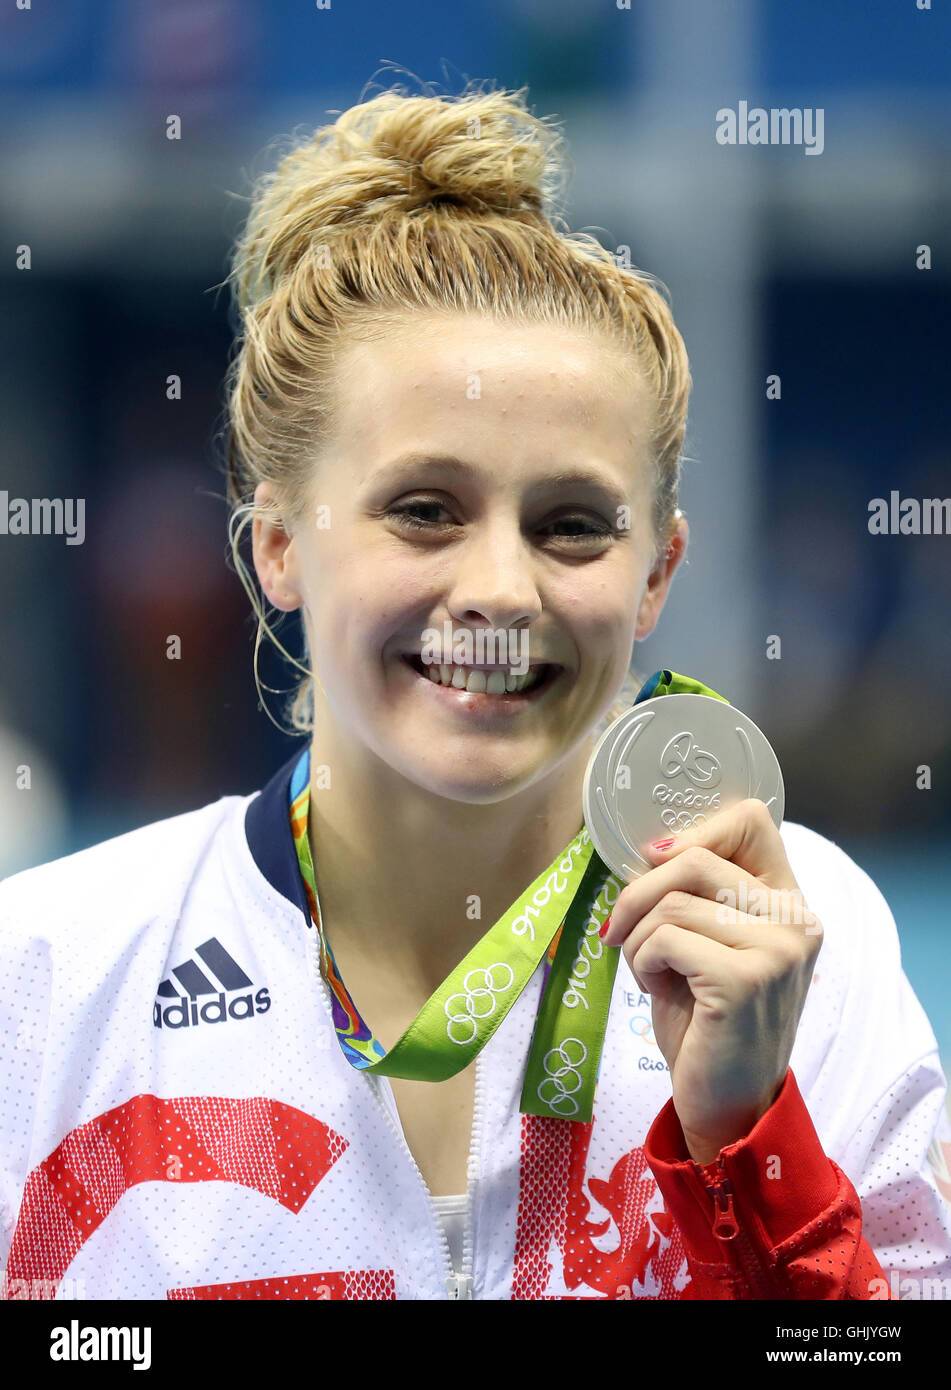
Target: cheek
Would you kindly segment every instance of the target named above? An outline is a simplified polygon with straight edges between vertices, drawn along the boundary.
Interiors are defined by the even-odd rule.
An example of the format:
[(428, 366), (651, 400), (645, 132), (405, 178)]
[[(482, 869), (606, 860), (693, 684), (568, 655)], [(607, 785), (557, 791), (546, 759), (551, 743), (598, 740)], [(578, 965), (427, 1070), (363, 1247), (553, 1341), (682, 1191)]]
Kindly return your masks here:
[(617, 574), (583, 585), (574, 585), (561, 596), (558, 605), (573, 629), (580, 645), (604, 641), (612, 643), (624, 639), (629, 633), (633, 636), (640, 593), (635, 579), (628, 575)]
[(629, 665), (636, 636), (638, 603), (641, 591), (636, 588), (637, 577), (619, 570), (590, 584), (576, 584), (558, 599), (558, 612), (568, 634), (575, 647), (581, 669), (598, 689), (620, 682)]
[(309, 587), (313, 600), (311, 610), (319, 643), (340, 652), (348, 652), (363, 660), (376, 648), (380, 648), (397, 633), (412, 642), (420, 638), (432, 607), (432, 585), (421, 573), (375, 560), (371, 564), (365, 556), (354, 558), (351, 554), (325, 557), (324, 563), (314, 569)]

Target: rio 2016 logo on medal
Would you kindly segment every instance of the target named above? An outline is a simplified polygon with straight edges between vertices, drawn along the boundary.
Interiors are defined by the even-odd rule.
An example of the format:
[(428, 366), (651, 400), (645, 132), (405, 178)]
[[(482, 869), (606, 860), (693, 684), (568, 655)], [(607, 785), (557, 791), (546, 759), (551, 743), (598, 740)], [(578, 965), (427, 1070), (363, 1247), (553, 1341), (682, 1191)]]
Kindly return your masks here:
[(784, 814), (784, 786), (778, 760), (767, 739), (751, 719), (725, 701), (699, 694), (666, 694), (636, 704), (609, 727), (594, 748), (586, 770), (583, 792), (584, 820), (597, 853), (615, 875), (627, 881), (653, 868), (643, 853), (649, 843), (666, 835), (675, 835), (750, 797), (764, 801), (778, 829)]

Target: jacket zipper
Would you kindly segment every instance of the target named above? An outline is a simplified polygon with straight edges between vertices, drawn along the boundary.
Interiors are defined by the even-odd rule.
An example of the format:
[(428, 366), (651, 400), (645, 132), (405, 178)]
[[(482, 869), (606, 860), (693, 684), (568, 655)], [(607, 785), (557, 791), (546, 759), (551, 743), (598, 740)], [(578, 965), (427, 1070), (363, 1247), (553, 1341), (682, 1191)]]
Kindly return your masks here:
[(457, 1276), (454, 1271), (451, 1251), (446, 1233), (432, 1200), (432, 1195), (417, 1163), (407, 1143), (402, 1128), (394, 1117), (383, 1094), (383, 1077), (369, 1074), (374, 1083), (373, 1090), (393, 1131), (410, 1161), (425, 1192), (441, 1243), (444, 1256), (444, 1279), (448, 1300), (472, 1299), (472, 1194), (479, 1143), (478, 1102), (481, 1080), (480, 1065), (481, 1057), (478, 1053), (475, 1060), (476, 1073), (475, 1080), (476, 1100), (467, 1171), (468, 1178), (467, 1185), (463, 1263), (463, 1273)]
[(484, 1071), (482, 1053), (478, 1052), (474, 1064), (475, 1068), (472, 1129), (467, 1167), (467, 1184), (461, 1280), (465, 1291), (454, 1294), (450, 1293), (450, 1297), (473, 1298), (474, 1235), (474, 1189), (480, 1173), (482, 1144)]
[(768, 1300), (775, 1296), (763, 1265), (746, 1232), (739, 1224), (734, 1207), (732, 1181), (726, 1174), (725, 1160), (721, 1154), (716, 1160), (719, 1171), (719, 1179), (711, 1184), (701, 1166), (693, 1160), (693, 1167), (712, 1201), (713, 1209), (711, 1227), (713, 1233), (725, 1246), (732, 1242), (738, 1262), (748, 1285), (761, 1299)]
[[(409, 1159), (425, 1192), (441, 1243), (444, 1257), (444, 1280), (448, 1300), (472, 1299), (473, 1231), (473, 1206), (472, 1197), (481, 1147), (482, 1056), (480, 1052), (475, 1059), (474, 1113), (467, 1167), (467, 1188), (464, 1227), (463, 1272), (458, 1277), (455, 1273), (448, 1238), (432, 1199), (432, 1195), (405, 1138), (402, 1127), (394, 1117), (382, 1092), (383, 1076), (369, 1072), (371, 1088), (391, 1128)], [(322, 998), (333, 1028), (333, 1015), (329, 984), (324, 977), (321, 967), (320, 937), (315, 923), (309, 919), (308, 924), (311, 930), (310, 959)]]

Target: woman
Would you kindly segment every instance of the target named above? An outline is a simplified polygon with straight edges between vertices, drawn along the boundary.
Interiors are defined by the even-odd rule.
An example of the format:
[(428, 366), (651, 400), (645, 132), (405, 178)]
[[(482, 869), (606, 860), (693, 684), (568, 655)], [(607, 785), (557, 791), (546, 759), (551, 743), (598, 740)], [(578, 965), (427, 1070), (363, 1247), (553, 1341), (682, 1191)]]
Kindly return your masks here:
[[(595, 241), (562, 233), (544, 211), (562, 168), (559, 138), (513, 94), (472, 92), (452, 100), (388, 92), (353, 108), (294, 149), (259, 187), (233, 265), (244, 330), (229, 378), (232, 550), (264, 629), (268, 620), (237, 547), (249, 524), (259, 587), (276, 610), (301, 609), (307, 648), (290, 720), (308, 739), (258, 796), (231, 797), (9, 880), (0, 894), (10, 1057), (19, 1083), (3, 1128), (8, 1297), (75, 1282), (94, 1298), (872, 1298), (896, 1296), (893, 1279), (951, 1275), (951, 1224), (925, 1157), (946, 1091), (932, 1030), (901, 972), (895, 924), (872, 882), (834, 844), (747, 801), (651, 849), (654, 867), (617, 897), (602, 942), (625, 956), (613, 987), (592, 1119), (533, 1113), (519, 1098), (557, 937), (508, 1011), (498, 1003), (514, 972), (507, 958), (458, 976), (461, 962), (531, 889), (560, 917), (558, 863), (580, 833), (582, 778), (597, 734), (635, 698), (631, 648), (654, 629), (688, 540), (676, 494), (690, 380), (685, 349), (664, 300), (647, 277), (620, 268)], [(446, 981), (449, 1044), (464, 1045), (482, 1015), (495, 1029), (468, 1066), (443, 1038), (400, 1076), (380, 1066)], [(872, 1004), (902, 1025), (889, 1055), (868, 1018)], [(544, 1061), (565, 1098), (572, 1056)], [(754, 908), (763, 901), (795, 906), (786, 918)]]

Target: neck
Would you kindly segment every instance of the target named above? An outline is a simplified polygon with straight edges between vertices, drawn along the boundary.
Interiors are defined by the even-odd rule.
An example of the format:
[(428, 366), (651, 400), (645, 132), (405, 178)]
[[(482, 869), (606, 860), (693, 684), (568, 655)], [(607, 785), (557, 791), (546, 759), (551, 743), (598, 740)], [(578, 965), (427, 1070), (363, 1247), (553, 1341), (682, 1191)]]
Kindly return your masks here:
[[(584, 741), (546, 777), (503, 801), (480, 805), (449, 800), (410, 782), (367, 751), (348, 758), (328, 754), (326, 741), (316, 736), (311, 749), (311, 793), (308, 831), (325, 933), (346, 979), (346, 961), (372, 961), (375, 969), (392, 970), (408, 990), (428, 997), (484, 934), (579, 832), (583, 824), (582, 783), (591, 747)], [(318, 769), (322, 762), (332, 766), (332, 787), (321, 787)]]

